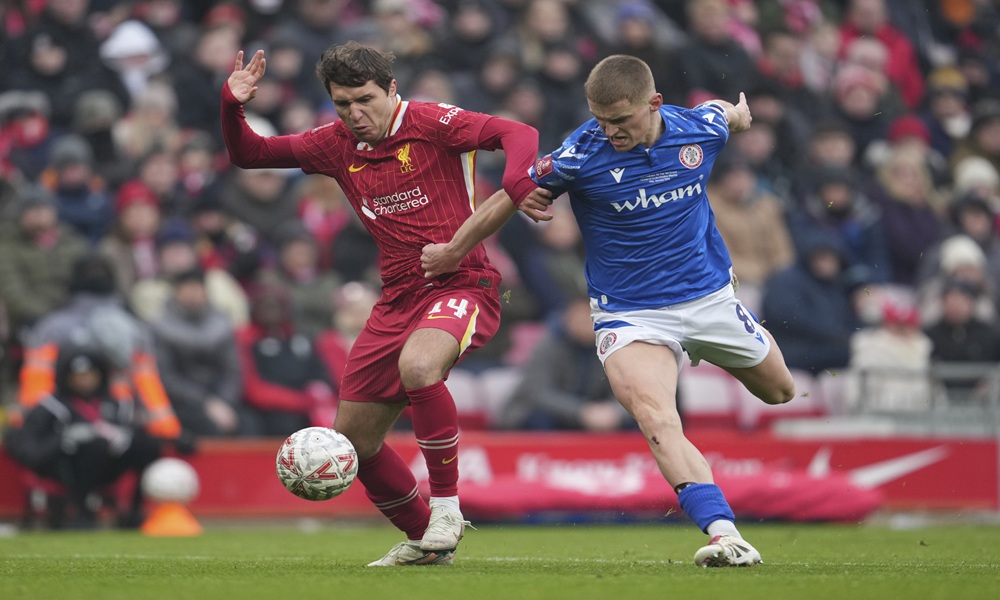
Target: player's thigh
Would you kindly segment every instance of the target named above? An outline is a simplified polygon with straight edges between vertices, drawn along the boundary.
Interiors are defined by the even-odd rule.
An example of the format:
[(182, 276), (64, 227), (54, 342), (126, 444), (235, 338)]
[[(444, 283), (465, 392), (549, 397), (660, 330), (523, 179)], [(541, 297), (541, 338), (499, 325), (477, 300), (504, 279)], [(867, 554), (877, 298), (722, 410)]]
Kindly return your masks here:
[(393, 426), (406, 405), (405, 402), (385, 402), (340, 400), (333, 428), (343, 434), (353, 443), (360, 459), (364, 459), (374, 455), (379, 449), (384, 439)]
[(426, 386), (444, 378), (450, 368), (467, 353), (483, 345), (494, 336), (499, 326), (500, 312), (499, 300), (494, 291), (475, 288), (455, 288), (436, 290), (411, 317), (416, 321), (400, 354), (399, 369), (406, 389)]
[(607, 357), (604, 362), (605, 371), (617, 399), (636, 420), (642, 428), (652, 422), (662, 422), (670, 426), (681, 426), (676, 404), (676, 392), (678, 376), (677, 358), (673, 349), (668, 346), (637, 341), (628, 344)]
[(459, 342), (452, 333), (442, 329), (428, 327), (415, 329), (409, 336), (401, 352), (399, 362), (399, 370), (404, 388), (411, 389), (427, 386), (444, 379), (445, 375), (458, 358), (460, 350)]
[(722, 367), (741, 382), (754, 395), (769, 404), (780, 404), (790, 401), (795, 395), (795, 385), (793, 377), (786, 365), (780, 349), (769, 332), (758, 324), (758, 329), (770, 340), (770, 347), (763, 361), (752, 367), (742, 368)]

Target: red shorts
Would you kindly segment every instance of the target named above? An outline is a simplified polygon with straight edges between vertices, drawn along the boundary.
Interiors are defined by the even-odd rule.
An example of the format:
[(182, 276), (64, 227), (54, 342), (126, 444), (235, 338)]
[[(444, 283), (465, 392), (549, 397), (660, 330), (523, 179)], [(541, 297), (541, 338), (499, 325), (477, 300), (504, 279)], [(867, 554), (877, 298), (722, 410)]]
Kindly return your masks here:
[(436, 328), (450, 333), (459, 342), (460, 352), (456, 364), (470, 351), (482, 346), (496, 334), (500, 320), (500, 302), (495, 288), (449, 287), (427, 287), (399, 297), (389, 303), (378, 302), (373, 309), (364, 329), (352, 346), (344, 372), (340, 393), (342, 399), (353, 401), (398, 402), (406, 400), (398, 365), (401, 350), (413, 330), (424, 328)]

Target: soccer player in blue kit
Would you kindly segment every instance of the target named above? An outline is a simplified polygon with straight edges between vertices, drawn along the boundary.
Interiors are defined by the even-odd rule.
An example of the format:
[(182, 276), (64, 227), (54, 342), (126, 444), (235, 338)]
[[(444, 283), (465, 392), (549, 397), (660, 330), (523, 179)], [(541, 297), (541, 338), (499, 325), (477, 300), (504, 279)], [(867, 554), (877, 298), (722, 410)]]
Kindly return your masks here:
[[(596, 64), (585, 84), (586, 99), (594, 118), (577, 128), (556, 151), (537, 160), (529, 173), (539, 186), (519, 206), (524, 212), (544, 210), (557, 197), (566, 192), (583, 235), (586, 252), (586, 271), (598, 354), (618, 400), (635, 418), (666, 481), (675, 488), (681, 507), (711, 540), (694, 554), (695, 563), (702, 567), (749, 566), (761, 562), (761, 554), (739, 534), (733, 513), (702, 454), (684, 435), (676, 401), (677, 380), (685, 351), (694, 365), (702, 359), (722, 367), (765, 403), (781, 405), (795, 396), (794, 381), (773, 338), (735, 297), (735, 279), (729, 254), (715, 223), (705, 190), (712, 166), (731, 134), (748, 130), (752, 119), (746, 99), (741, 92), (738, 104), (713, 99), (691, 109), (664, 105), (647, 64), (634, 56), (614, 55)], [(496, 202), (489, 210), (477, 211), (448, 243), (425, 246), (421, 262), (428, 277), (455, 269), (468, 249), (496, 230), (516, 211), (512, 204)]]

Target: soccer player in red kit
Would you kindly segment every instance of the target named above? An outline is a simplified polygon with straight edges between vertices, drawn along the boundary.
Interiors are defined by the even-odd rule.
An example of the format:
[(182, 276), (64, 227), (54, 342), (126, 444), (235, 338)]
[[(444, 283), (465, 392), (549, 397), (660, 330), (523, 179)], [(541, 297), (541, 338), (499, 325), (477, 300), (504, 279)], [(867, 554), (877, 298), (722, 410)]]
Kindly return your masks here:
[[(420, 261), (423, 246), (448, 241), (474, 210), (500, 211), (510, 215), (535, 186), (527, 173), (537, 154), (538, 132), (529, 126), (445, 104), (406, 101), (397, 96), (391, 55), (350, 42), (329, 48), (317, 62), (317, 75), (332, 99), (339, 119), (299, 135), (262, 137), (250, 130), (241, 106), (253, 98), (267, 63), (261, 50), (243, 67), (243, 52), (237, 55), (235, 69), (222, 91), (223, 131), (232, 162), (242, 168), (300, 168), (307, 173), (319, 173), (335, 178), (379, 247), (383, 293), (350, 353), (342, 383), (335, 427), (353, 442), (360, 459), (358, 476), (370, 501), (408, 537), (371, 566), (449, 564), (466, 526), (458, 501), (458, 432), (456, 407), (444, 381), (452, 365), (495, 335), (500, 319), (499, 275), (480, 244), (462, 262), (459, 271), (426, 279)], [(430, 503), (419, 496), (415, 479), (407, 464), (383, 440), (408, 402), (412, 407), (413, 431), (429, 469)], [(505, 151), (506, 159), (502, 190), (477, 207), (474, 192), (475, 153), (480, 149)]]

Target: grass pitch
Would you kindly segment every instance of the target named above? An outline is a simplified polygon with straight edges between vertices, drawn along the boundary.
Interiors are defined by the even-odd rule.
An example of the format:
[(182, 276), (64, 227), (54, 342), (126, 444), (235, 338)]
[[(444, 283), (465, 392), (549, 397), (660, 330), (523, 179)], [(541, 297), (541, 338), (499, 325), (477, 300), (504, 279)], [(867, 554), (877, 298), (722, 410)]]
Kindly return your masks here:
[(295, 599), (306, 598), (374, 600), (469, 599), (666, 599), (731, 598), (739, 600), (830, 599), (1000, 599), (1000, 528), (993, 526), (935, 527), (900, 531), (876, 526), (781, 525), (741, 525), (741, 531), (762, 553), (765, 563), (750, 569), (700, 569), (690, 559), (707, 538), (689, 524), (604, 526), (571, 525), (536, 527), (485, 524), (477, 531), (468, 531), (454, 566), (368, 569), (363, 565), (385, 553), (401, 536), (387, 527), (325, 524), (310, 532), (290, 527), (210, 527), (197, 538), (148, 538), (136, 533), (25, 533), (0, 540), (0, 597), (4, 600), (77, 599)]

